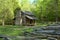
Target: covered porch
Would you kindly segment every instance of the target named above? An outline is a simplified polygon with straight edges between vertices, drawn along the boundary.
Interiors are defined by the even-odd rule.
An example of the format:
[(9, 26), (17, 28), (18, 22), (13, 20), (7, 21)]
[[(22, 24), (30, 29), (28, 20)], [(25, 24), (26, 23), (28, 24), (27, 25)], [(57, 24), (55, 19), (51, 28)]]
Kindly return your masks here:
[(26, 20), (26, 25), (30, 26), (34, 26), (35, 24), (36, 18), (35, 17), (26, 15), (25, 18), (26, 18), (25, 22)]

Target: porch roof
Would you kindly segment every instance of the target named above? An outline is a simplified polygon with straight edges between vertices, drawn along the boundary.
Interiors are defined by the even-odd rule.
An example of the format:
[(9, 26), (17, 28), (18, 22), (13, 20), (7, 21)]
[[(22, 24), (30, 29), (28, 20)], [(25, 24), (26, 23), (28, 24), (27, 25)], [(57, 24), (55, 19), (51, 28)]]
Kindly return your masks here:
[(26, 17), (30, 19), (34, 20), (38, 19), (35, 17), (26, 15)]

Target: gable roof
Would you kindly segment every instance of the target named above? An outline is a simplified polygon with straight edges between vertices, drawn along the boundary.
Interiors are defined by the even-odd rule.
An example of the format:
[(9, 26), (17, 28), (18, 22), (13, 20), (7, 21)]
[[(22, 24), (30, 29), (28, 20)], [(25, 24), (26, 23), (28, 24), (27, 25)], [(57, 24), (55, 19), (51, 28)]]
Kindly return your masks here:
[(37, 19), (32, 12), (28, 11), (21, 11), (23, 15), (24, 13), (26, 18), (27, 16), (27, 18), (36, 20)]
[(23, 15), (24, 14), (29, 15), (33, 15), (33, 13), (28, 11), (21, 11)]

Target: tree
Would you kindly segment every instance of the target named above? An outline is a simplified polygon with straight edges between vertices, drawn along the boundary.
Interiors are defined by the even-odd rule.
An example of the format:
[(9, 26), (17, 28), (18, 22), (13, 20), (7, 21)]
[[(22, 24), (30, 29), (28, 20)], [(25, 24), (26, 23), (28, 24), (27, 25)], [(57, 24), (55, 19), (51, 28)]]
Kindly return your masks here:
[[(14, 9), (19, 6), (17, 0), (0, 0), (0, 20), (2, 20), (2, 24), (4, 27), (5, 20), (6, 20), (13, 19), (14, 15)], [(9, 18), (10, 19), (8, 19), (8, 18)]]
[[(60, 3), (59, 0), (35, 0), (33, 4), (34, 4), (36, 8), (33, 10), (33, 11), (38, 18), (40, 22), (41, 20), (42, 22), (41, 18), (42, 18), (44, 22), (45, 18), (46, 20), (51, 21), (56, 21), (56, 23), (59, 19), (58, 18), (60, 14), (59, 15), (58, 9), (59, 11), (60, 9), (57, 8), (59, 7), (60, 8), (59, 6), (60, 4), (58, 6), (58, 3)], [(42, 15), (43, 15), (43, 16), (42, 17)]]
[(21, 10), (28, 11), (30, 11), (31, 4), (30, 6), (29, 0), (21, 0), (20, 5), (21, 3), (20, 8), (21, 6)]
[(55, 0), (55, 5), (56, 9), (55, 7), (56, 11), (55, 10), (56, 13), (56, 24), (58, 21), (58, 0)]

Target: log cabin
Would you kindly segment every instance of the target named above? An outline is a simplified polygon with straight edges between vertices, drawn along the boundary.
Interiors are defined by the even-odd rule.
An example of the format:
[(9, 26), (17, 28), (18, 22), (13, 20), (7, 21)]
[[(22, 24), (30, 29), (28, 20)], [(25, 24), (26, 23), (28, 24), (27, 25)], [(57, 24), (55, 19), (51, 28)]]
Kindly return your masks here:
[(18, 7), (15, 11), (14, 22), (15, 25), (23, 25), (30, 26), (34, 26), (36, 22), (36, 18), (32, 12), (28, 11), (21, 11)]

